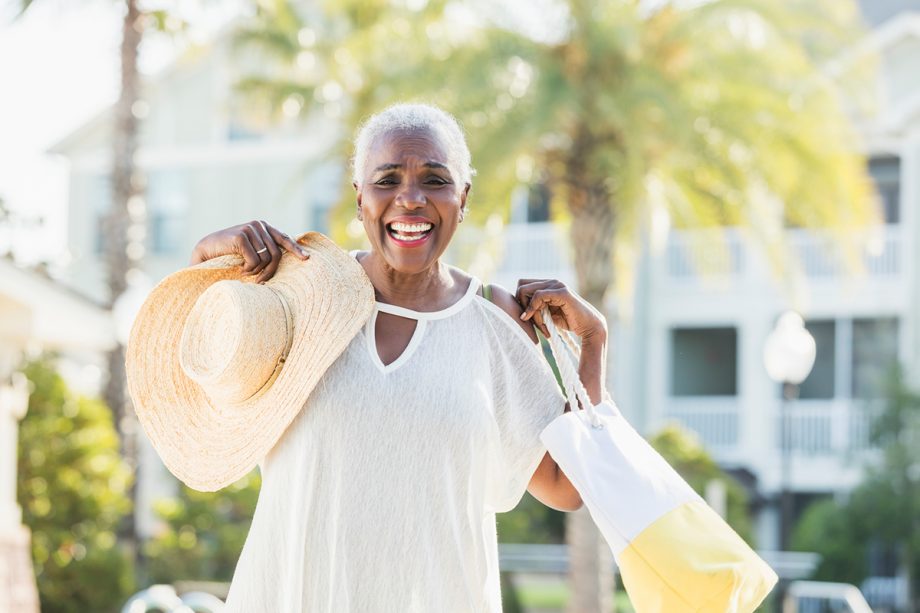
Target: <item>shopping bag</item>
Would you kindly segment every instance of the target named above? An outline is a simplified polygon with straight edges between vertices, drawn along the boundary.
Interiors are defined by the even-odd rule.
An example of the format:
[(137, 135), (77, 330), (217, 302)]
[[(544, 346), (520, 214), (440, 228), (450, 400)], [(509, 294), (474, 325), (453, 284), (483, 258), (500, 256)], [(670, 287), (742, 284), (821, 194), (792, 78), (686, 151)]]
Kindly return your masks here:
[(540, 433), (544, 445), (578, 492), (616, 559), (624, 586), (637, 613), (750, 613), (759, 605), (777, 582), (777, 575), (625, 420), (605, 389), (601, 403), (593, 405), (576, 371), (579, 349), (569, 332), (556, 329), (546, 308), (542, 317), (550, 333), (549, 342), (572, 410), (556, 418)]

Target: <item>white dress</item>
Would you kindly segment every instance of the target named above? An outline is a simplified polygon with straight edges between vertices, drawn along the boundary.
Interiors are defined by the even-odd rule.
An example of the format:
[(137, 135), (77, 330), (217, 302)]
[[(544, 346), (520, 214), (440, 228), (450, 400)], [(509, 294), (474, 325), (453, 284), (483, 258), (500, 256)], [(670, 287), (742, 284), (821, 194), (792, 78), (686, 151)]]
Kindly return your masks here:
[[(543, 428), (563, 411), (565, 401), (539, 348), (507, 313), (476, 293), (481, 283), (474, 277), (464, 297), (444, 311), (420, 312), (378, 302), (368, 322), (324, 376), (293, 423), (261, 464), (263, 483), (252, 524), (230, 586), (226, 611), (234, 613), (496, 613), (501, 611), (495, 515), (515, 508), (546, 451), (538, 437)], [(406, 350), (387, 366), (378, 357), (374, 335), (378, 311), (418, 320)]]

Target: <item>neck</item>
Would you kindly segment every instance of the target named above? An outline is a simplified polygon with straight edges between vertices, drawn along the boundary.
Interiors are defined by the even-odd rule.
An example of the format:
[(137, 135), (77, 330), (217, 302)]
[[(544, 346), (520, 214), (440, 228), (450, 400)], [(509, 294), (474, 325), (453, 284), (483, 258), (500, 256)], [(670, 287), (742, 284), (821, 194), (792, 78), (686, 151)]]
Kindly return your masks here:
[(447, 267), (441, 263), (439, 259), (434, 261), (431, 266), (418, 272), (407, 273), (393, 268), (375, 252), (371, 251), (364, 258), (362, 263), (375, 289), (376, 299), (381, 302), (418, 310), (428, 310), (441, 304), (446, 293), (449, 293), (455, 284), (454, 280)]

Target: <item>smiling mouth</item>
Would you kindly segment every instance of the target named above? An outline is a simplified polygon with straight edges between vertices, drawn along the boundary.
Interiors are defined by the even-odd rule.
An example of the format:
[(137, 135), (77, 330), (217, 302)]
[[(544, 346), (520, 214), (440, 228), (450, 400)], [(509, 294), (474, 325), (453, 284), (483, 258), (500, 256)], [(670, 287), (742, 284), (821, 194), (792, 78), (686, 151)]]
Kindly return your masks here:
[(394, 222), (386, 225), (387, 231), (391, 238), (399, 244), (411, 245), (420, 243), (427, 239), (433, 229), (433, 224), (425, 223), (406, 224), (398, 222)]

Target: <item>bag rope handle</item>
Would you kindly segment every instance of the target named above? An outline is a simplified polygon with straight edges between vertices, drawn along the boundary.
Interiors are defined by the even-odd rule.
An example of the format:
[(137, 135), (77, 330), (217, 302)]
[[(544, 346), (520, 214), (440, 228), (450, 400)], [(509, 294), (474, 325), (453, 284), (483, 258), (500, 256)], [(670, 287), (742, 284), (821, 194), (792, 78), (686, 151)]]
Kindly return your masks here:
[[(588, 393), (581, 380), (573, 363), (573, 358), (579, 361), (581, 352), (569, 331), (558, 329), (554, 323), (548, 307), (544, 307), (541, 312), (544, 324), (549, 332), (548, 340), (570, 402), (570, 407), (573, 412), (578, 410), (579, 402), (590, 418), (592, 427), (599, 429), (604, 427), (600, 420)], [(610, 396), (602, 393), (605, 400)]]

